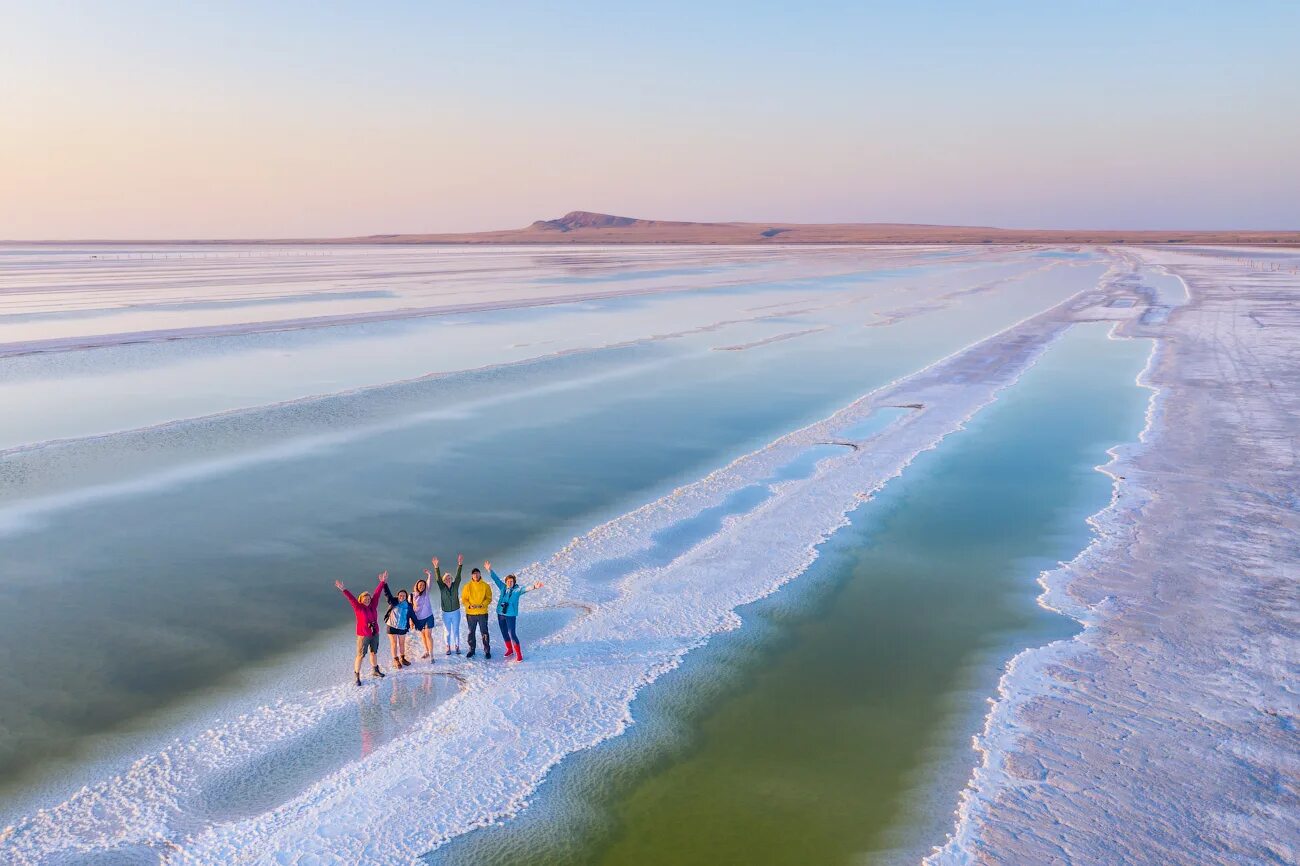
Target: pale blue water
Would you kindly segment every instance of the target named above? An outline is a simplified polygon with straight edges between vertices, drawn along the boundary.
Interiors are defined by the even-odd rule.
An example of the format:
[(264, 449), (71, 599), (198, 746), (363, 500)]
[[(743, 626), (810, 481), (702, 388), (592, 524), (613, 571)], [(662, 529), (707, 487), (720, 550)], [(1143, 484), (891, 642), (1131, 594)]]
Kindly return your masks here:
[(884, 407), (875, 410), (869, 416), (858, 423), (845, 428), (842, 432), (845, 439), (856, 441), (868, 439), (882, 431), (895, 421), (915, 410), (909, 408), (899, 407)]
[[(263, 333), (0, 359), (0, 389), (11, 412), (0, 425), (0, 477), (0, 590), (57, 606), (59, 638), (51, 640), (48, 619), (19, 604), (0, 609), (0, 648), (23, 658), (39, 646), (39, 663), (0, 670), (0, 817), (57, 798), (220, 712), (257, 706), (267, 693), (295, 694), (338, 681), (347, 669), (319, 663), (325, 644), (346, 655), (350, 616), (330, 584), (338, 577), (359, 588), (387, 567), (398, 585), (412, 584), (432, 554), (517, 568), (610, 518), (629, 510), (1095, 283), (1105, 266), (1064, 264), (1047, 272), (1013, 252), (977, 262), (926, 255), (913, 267), (848, 260), (833, 274), (804, 252), (748, 258), (734, 251), (705, 265), (665, 267), (655, 259), (587, 261), (582, 254), (489, 256), (494, 274), (558, 285), (576, 278), (624, 284), (725, 274), (727, 282), (649, 294), (280, 333)], [(367, 749), (392, 739), (452, 690), (449, 683), (432, 678), (424, 690), (386, 683), (388, 706), (330, 715), (315, 736), (281, 746), (240, 777), (207, 779), (191, 809), (196, 821), (228, 819), (232, 789), (243, 813), (275, 805), (346, 760), (358, 738)], [(817, 460), (845, 446), (827, 445), (656, 538), (651, 559), (671, 557), (769, 496), (771, 485), (815, 472)], [(168, 323), (232, 310), (212, 293), (259, 290), (268, 275), (260, 263), (204, 288), (202, 257), (179, 259), (192, 286)], [(449, 265), (394, 260), (393, 273), (416, 282), (454, 271)], [(882, 409), (849, 434), (862, 445), (908, 409)], [(84, 316), (99, 334), (104, 318), (128, 328), (158, 321), (127, 311)], [(346, 277), (347, 289), (327, 302), (347, 306), (384, 300)], [(105, 293), (154, 298), (149, 287), (117, 288), (69, 291), (66, 303)], [(568, 615), (558, 610), (529, 619), (534, 638), (560, 626)], [(815, 327), (820, 331), (740, 351), (717, 351)], [(943, 296), (1021, 273), (995, 290)], [(881, 328), (877, 316), (902, 308), (910, 313)], [(422, 290), (401, 281), (393, 290), (409, 299)], [(255, 298), (239, 305), (265, 313), (272, 305)], [(56, 261), (41, 279), (60, 279)]]

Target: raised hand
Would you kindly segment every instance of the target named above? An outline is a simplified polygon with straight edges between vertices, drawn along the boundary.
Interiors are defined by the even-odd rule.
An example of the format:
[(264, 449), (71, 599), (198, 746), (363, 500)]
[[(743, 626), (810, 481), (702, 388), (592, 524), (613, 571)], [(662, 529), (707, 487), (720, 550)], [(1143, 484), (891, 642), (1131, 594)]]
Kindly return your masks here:
[(386, 569), (378, 575), (378, 580), (385, 583), (388, 577), (388, 573)]
[(485, 560), (484, 565), (484, 569), (490, 573), (492, 569), (491, 570), (491, 565), (490, 561)]
[(345, 586), (339, 579), (334, 582), (335, 587), (340, 591), (345, 590)]
[(439, 558), (435, 556), (436, 557), (433, 557), (431, 561), (432, 564), (436, 569), (439, 565)]
[(425, 568), (427, 569), (424, 569), (424, 574), (426, 575), (426, 579), (431, 580), (433, 576), (429, 569)]
[(458, 554), (457, 561), (458, 566), (463, 564), (464, 558), (463, 554)]
[(535, 590), (542, 588), (545, 584), (541, 581), (536, 581), (532, 588)]

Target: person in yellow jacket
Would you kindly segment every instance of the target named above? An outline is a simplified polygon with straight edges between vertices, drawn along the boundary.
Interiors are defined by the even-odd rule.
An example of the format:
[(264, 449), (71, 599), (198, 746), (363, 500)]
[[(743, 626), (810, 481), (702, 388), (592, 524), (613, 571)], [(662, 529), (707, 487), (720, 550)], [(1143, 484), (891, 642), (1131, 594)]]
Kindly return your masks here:
[(491, 659), (488, 625), (488, 615), (493, 596), (492, 586), (484, 581), (479, 568), (473, 568), (469, 582), (463, 585), (461, 592), (461, 601), (465, 612), (468, 629), (468, 652), (465, 658), (473, 658), (476, 654), (476, 628), (481, 629), (485, 659)]

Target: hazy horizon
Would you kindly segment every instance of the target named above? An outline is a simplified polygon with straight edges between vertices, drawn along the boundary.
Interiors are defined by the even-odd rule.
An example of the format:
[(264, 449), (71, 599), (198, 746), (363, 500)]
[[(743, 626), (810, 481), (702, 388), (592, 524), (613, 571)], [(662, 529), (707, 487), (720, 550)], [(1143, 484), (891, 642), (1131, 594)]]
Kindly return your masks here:
[(1300, 101), (1300, 60), (1287, 40), (1300, 22), (1300, 7), (1282, 3), (1041, 6), (1018, 2), (977, 10), (950, 3), (911, 9), (829, 3), (794, 13), (778, 4), (568, 4), (562, 7), (282, 4), (270, 9), (242, 2), (203, 10), (142, 0), (108, 8), (88, 3), (11, 4), (0, 46), (0, 99), (15, 133), (0, 138), (0, 236), (5, 240), (330, 237), (509, 229), (579, 209), (650, 219), (821, 223), (870, 222), (1055, 229), (1300, 229), (1300, 122), (1287, 107)]

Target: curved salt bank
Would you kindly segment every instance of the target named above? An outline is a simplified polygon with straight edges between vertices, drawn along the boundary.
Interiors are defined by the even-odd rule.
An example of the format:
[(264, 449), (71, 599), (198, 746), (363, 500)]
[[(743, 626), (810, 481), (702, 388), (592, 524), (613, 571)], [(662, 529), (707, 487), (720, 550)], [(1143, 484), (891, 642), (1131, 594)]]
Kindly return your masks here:
[[(293, 803), (249, 821), (209, 829), (183, 845), (182, 859), (204, 863), (252, 852), (284, 862), (361, 859), (398, 862), (415, 858), (456, 835), (510, 816), (526, 804), (528, 794), (563, 756), (616, 735), (632, 722), (628, 707), (639, 689), (678, 664), (685, 653), (713, 634), (739, 625), (734, 609), (770, 593), (805, 570), (816, 556), (816, 545), (842, 524), (864, 496), (901, 472), (919, 451), (932, 447), (1015, 380), (1069, 322), (1065, 304), (859, 401), (834, 417), (783, 438), (700, 481), (599, 528), (520, 576), (557, 575), (551, 597), (582, 598), (586, 588), (571, 576), (646, 548), (652, 535), (723, 501), (731, 491), (771, 476), (791, 460), (886, 405), (917, 402), (929, 407), (897, 421), (864, 448), (824, 459), (813, 477), (779, 483), (776, 495), (748, 514), (727, 520), (721, 530), (664, 566), (633, 572), (617, 582), (617, 595), (543, 642), (529, 659), (526, 678), (515, 668), (487, 668), (462, 695), (438, 709), (409, 740), (422, 743), (415, 755), (406, 747), (393, 748), (330, 777)], [(406, 797), (417, 825), (402, 833), (391, 828), (408, 826), (406, 815), (393, 816), (390, 805)], [(383, 825), (383, 834), (371, 834), (357, 828)]]
[(1021, 653), (1008, 667), (977, 747), (984, 756), (963, 798), (954, 835), (926, 861), (931, 864), (1002, 863), (1285, 863), (1300, 858), (1300, 798), (1292, 781), (1300, 776), (1294, 729), (1300, 709), (1293, 682), (1299, 661), (1295, 584), (1300, 568), (1298, 429), (1300, 414), (1300, 321), (1295, 312), (1300, 289), (1300, 250), (1291, 250), (1290, 267), (1255, 267), (1247, 257), (1131, 248), (1123, 253), (1134, 285), (1153, 267), (1183, 282), (1188, 296), (1180, 300), (1170, 284), (1150, 286), (1148, 296), (1168, 314), (1129, 322), (1120, 333), (1158, 338), (1156, 354), (1139, 381), (1154, 390), (1141, 445), (1115, 449), (1106, 470), (1116, 478), (1113, 504), (1094, 519), (1100, 537), (1074, 561), (1044, 576), (1043, 604), (1074, 616), (1086, 629), (1073, 639)]
[[(125, 778), (110, 780), (9, 828), (0, 840), (16, 862), (68, 862), (89, 851), (152, 853), (174, 862), (408, 862), (456, 835), (507, 817), (525, 805), (530, 792), (562, 757), (616, 735), (632, 722), (629, 707), (639, 688), (676, 666), (690, 649), (740, 622), (735, 609), (770, 593), (805, 570), (816, 556), (816, 548), (867, 495), (904, 470), (919, 451), (933, 447), (1017, 378), (1093, 299), (1067, 301), (864, 398), (824, 421), (790, 434), (712, 474), (596, 529), (520, 575), (525, 582), (545, 574), (549, 587), (532, 598), (539, 606), (593, 598), (603, 601), (534, 647), (526, 666), (482, 665), (461, 691), (415, 723), (407, 734), (310, 784), (298, 794), (259, 814), (217, 822), (188, 810), (181, 793), (204, 779), (200, 755), (188, 764), (167, 753), (140, 760)], [(645, 555), (662, 535), (727, 502), (736, 490), (767, 483), (771, 493), (751, 509), (724, 517), (719, 529), (665, 562), (608, 578), (601, 566)], [(839, 449), (818, 461), (815, 473), (787, 471), (809, 452), (841, 438), (884, 407), (920, 405), (872, 435), (868, 447)], [(220, 734), (204, 739), (220, 753), (227, 738)], [(301, 710), (308, 727), (312, 710)]]

